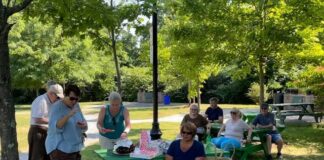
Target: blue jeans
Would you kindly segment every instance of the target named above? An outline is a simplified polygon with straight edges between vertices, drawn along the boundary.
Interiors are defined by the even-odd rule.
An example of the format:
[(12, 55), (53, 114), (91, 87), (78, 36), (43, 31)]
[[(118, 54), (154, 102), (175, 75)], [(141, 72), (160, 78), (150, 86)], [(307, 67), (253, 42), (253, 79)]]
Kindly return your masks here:
[(236, 148), (240, 148), (241, 146), (241, 145), (240, 141), (234, 138), (219, 137), (211, 139), (211, 142), (216, 145), (217, 148), (220, 148), (226, 151), (227, 151), (231, 150), (233, 146)]

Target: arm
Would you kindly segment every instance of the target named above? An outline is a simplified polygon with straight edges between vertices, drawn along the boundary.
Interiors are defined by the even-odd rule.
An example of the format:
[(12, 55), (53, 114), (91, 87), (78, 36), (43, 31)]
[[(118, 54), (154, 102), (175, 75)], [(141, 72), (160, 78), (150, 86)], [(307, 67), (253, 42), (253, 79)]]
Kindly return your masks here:
[(248, 129), (247, 142), (251, 142), (252, 128), (250, 126)]
[(125, 127), (125, 128), (124, 132), (121, 134), (121, 138), (126, 138), (131, 128), (130, 118), (128, 109), (126, 107), (124, 110)]
[(69, 112), (69, 113), (62, 118), (57, 121), (56, 126), (57, 128), (62, 129), (63, 127), (69, 119), (71, 117), (77, 112), (79, 111), (79, 108), (75, 107)]
[(82, 132), (86, 132), (88, 129), (88, 125), (86, 119), (85, 119), (83, 114), (79, 105), (78, 105), (82, 119), (82, 121), (78, 121), (77, 124), (82, 130)]
[(222, 126), (217, 135), (218, 138), (225, 129), (225, 124), (223, 125)]
[(165, 157), (165, 160), (173, 160), (173, 157), (167, 154)]
[(205, 157), (196, 157), (195, 160), (205, 160), (207, 158)]
[(34, 118), (36, 123), (41, 124), (48, 124), (48, 118)]
[(223, 116), (219, 116), (217, 121), (215, 122), (222, 124), (223, 124)]
[(106, 130), (103, 126), (103, 122), (105, 115), (106, 109), (104, 105), (100, 110), (99, 115), (98, 113), (97, 128), (100, 133), (106, 133), (108, 132), (107, 129)]

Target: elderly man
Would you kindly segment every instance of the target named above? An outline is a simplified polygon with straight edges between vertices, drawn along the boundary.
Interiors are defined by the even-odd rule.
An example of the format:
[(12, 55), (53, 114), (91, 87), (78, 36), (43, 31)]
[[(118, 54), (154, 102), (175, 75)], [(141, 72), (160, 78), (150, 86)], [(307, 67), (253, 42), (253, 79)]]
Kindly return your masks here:
[(31, 108), (30, 128), (28, 133), (29, 155), (29, 160), (48, 160), (49, 158), (45, 150), (45, 141), (47, 134), (48, 122), (48, 118), (49, 112), (53, 103), (62, 98), (64, 98), (62, 85), (56, 84), (52, 84), (54, 85), (50, 85), (46, 93), (37, 97), (32, 103)]
[(205, 135), (208, 122), (206, 118), (199, 114), (199, 108), (197, 104), (191, 104), (189, 114), (185, 115), (181, 123), (182, 126), (184, 123), (191, 122), (196, 125), (197, 130), (197, 134), (199, 141), (204, 141), (205, 139)]
[(278, 152), (277, 153), (277, 157), (278, 159), (282, 159), (282, 155), (281, 152), (283, 145), (283, 140), (281, 136), (276, 129), (276, 125), (275, 116), (274, 114), (269, 112), (269, 105), (265, 103), (264, 103), (260, 105), (261, 110), (261, 114), (257, 115), (257, 116), (252, 123), (253, 125), (253, 127), (260, 128), (267, 128), (271, 130), (267, 133), (266, 137), (268, 149), (268, 155), (265, 157), (269, 160), (273, 159), (272, 158), (271, 153), (272, 142), (276, 144), (277, 144), (277, 148)]

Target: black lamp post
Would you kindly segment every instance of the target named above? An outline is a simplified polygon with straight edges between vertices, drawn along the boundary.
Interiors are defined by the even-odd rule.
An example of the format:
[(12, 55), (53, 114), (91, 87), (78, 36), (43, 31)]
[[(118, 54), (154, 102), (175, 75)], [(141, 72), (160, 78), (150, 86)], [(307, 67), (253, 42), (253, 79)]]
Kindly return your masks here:
[(158, 118), (158, 86), (157, 88), (158, 80), (158, 64), (157, 49), (158, 45), (157, 44), (157, 12), (156, 1), (153, 5), (152, 24), (152, 37), (153, 43), (152, 41), (153, 57), (153, 121), (152, 128), (150, 133), (152, 141), (153, 140), (160, 139), (162, 134), (162, 133), (159, 127)]

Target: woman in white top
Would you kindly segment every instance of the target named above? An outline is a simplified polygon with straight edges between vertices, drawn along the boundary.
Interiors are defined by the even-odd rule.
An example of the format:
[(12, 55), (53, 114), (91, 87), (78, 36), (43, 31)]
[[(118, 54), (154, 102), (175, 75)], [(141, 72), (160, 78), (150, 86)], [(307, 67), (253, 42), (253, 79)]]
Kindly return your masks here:
[[(220, 148), (224, 150), (228, 150), (232, 148), (233, 146), (236, 148), (240, 148), (241, 146), (241, 142), (243, 138), (244, 131), (248, 130), (247, 142), (251, 142), (251, 137), (252, 129), (248, 124), (241, 119), (241, 113), (238, 109), (234, 108), (230, 111), (231, 117), (221, 128), (217, 136), (218, 137), (211, 140), (213, 144), (215, 144), (217, 148)], [(223, 136), (221, 136), (221, 134), (224, 130)]]

